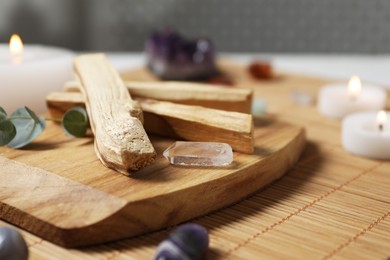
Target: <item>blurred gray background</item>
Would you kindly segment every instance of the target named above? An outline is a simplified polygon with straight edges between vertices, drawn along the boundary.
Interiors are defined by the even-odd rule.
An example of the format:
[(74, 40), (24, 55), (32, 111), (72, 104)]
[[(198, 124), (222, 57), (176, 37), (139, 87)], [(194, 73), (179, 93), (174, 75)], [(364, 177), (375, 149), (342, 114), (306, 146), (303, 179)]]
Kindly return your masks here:
[(67, 47), (75, 50), (108, 51), (139, 51), (143, 49), (144, 41), (151, 32), (157, 29), (174, 28), (188, 37), (207, 36), (214, 41), (219, 51), (231, 52), (334, 53), (390, 53), (390, 0), (382, 0), (256, 0), (119, 0), (0, 0), (0, 42), (7, 42), (12, 33), (19, 33), (26, 43), (39, 43)]

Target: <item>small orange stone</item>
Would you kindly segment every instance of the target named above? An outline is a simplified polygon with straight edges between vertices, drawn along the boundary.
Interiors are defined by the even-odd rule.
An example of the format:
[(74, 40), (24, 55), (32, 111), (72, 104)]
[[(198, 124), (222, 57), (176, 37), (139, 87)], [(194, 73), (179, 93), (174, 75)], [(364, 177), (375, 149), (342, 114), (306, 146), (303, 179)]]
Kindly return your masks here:
[(254, 61), (249, 65), (248, 70), (252, 77), (256, 79), (269, 79), (273, 78), (273, 70), (271, 64), (266, 62), (260, 61)]

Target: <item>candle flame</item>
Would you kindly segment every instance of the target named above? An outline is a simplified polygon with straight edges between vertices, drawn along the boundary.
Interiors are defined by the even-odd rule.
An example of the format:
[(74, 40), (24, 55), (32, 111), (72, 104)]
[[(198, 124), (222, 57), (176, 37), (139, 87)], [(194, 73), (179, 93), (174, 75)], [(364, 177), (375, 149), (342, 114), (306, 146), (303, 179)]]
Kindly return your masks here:
[(378, 126), (380, 131), (382, 131), (384, 127), (384, 126), (387, 122), (387, 116), (386, 112), (382, 110), (383, 111), (378, 112), (376, 119), (377, 123)]
[(361, 88), (362, 86), (360, 78), (357, 76), (352, 76), (350, 80), (349, 79), (348, 88), (348, 92), (349, 96), (353, 99), (357, 98), (360, 94), (361, 92)]
[(14, 63), (20, 63), (21, 57), (23, 53), (24, 49), (23, 43), (19, 35), (15, 34), (13, 34), (10, 39), (9, 47), (10, 53), (13, 59)]

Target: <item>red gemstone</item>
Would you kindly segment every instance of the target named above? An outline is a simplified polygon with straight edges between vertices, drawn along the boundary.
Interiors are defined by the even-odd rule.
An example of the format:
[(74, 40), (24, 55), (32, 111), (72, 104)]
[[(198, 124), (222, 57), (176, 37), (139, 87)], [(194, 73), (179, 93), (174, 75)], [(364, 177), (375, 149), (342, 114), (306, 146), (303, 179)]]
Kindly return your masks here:
[(249, 72), (253, 78), (258, 79), (271, 79), (273, 76), (273, 70), (271, 64), (261, 61), (255, 61), (251, 63), (248, 68)]

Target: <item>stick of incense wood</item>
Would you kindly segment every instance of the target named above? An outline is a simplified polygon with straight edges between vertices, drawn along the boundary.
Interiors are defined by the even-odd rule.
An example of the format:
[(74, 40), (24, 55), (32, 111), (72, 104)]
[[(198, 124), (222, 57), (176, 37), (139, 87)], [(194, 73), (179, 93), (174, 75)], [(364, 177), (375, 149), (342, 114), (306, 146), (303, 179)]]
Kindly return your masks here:
[(138, 119), (140, 110), (135, 105), (128, 91), (119, 75), (104, 54), (90, 54), (77, 56), (74, 60), (74, 68), (80, 81), (92, 130), (95, 136), (95, 150), (97, 155), (104, 165), (120, 172), (135, 171), (151, 163), (156, 157), (155, 151), (146, 133), (140, 120)]
[[(152, 99), (190, 105), (197, 105), (216, 109), (246, 113), (250, 113), (252, 101), (253, 92), (251, 89), (243, 88), (235, 88), (221, 87), (208, 84), (204, 84), (187, 82), (145, 82), (127, 81), (125, 84), (130, 93), (133, 98), (141, 98)], [(79, 92), (79, 83), (76, 81), (66, 82), (63, 89), (67, 92)]]
[[(169, 102), (141, 99), (137, 99), (142, 107), (145, 121), (144, 127), (149, 134), (153, 134), (193, 141), (209, 141), (229, 143), (235, 151), (246, 153), (253, 153), (254, 142), (253, 133), (253, 122), (252, 115), (243, 113), (226, 111), (207, 108), (196, 106), (177, 104)], [(46, 98), (47, 103), (51, 116), (60, 118), (69, 109), (76, 106), (84, 106), (84, 98), (82, 94), (78, 92), (54, 92), (49, 94)]]

